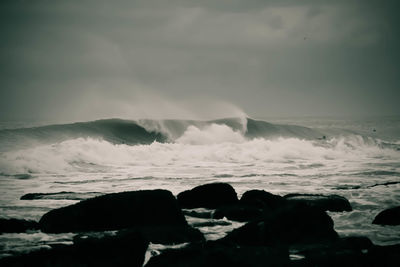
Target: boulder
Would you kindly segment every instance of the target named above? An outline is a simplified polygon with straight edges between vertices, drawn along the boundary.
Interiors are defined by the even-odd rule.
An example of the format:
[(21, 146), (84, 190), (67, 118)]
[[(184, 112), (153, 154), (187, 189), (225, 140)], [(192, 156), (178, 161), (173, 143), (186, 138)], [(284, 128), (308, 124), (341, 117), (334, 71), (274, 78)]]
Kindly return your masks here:
[(0, 218), (0, 234), (3, 233), (18, 233), (25, 232), (28, 230), (35, 230), (39, 228), (39, 226), (37, 222), (36, 221), (19, 219), (13, 219), (15, 218), (10, 219), (6, 219)]
[(249, 190), (251, 191), (246, 191), (242, 196), (240, 200), (240, 204), (244, 205), (257, 207), (259, 208), (272, 210), (278, 208), (279, 208), (286, 204), (286, 200), (282, 197), (281, 196), (270, 193), (263, 190)]
[(194, 267), (217, 266), (229, 266), (233, 267), (252, 266), (256, 267), (267, 266), (289, 266), (289, 261), (288, 250), (280, 247), (279, 248), (267, 247), (240, 247), (224, 244), (217, 242), (208, 242), (205, 244), (197, 244), (186, 247), (182, 249), (166, 250), (159, 255), (151, 258), (145, 267), (171, 266), (180, 267)]
[(333, 221), (325, 212), (317, 208), (301, 204), (289, 205), (268, 214), (261, 220), (251, 222), (229, 233), (222, 241), (242, 245), (274, 245), (281, 244), (286, 245), (301, 244), (333, 240), (337, 239), (338, 236), (333, 227)]
[(384, 210), (377, 215), (373, 221), (373, 224), (386, 225), (399, 225), (400, 223), (400, 206), (392, 208), (391, 208)]
[(178, 194), (177, 198), (181, 207), (184, 208), (197, 208), (201, 207), (206, 208), (212, 208), (214, 209), (224, 205), (227, 205), (237, 203), (238, 201), (237, 195), (234, 189), (231, 185), (224, 183), (210, 183), (212, 184), (207, 184), (196, 187), (190, 190), (184, 191)]
[(0, 259), (0, 266), (66, 266), (70, 267), (75, 266), (135, 266), (140, 267), (143, 265), (145, 253), (149, 244), (142, 235), (136, 232), (122, 232), (115, 235), (98, 237), (88, 237), (84, 238), (80, 237), (74, 238), (74, 245), (60, 245), (56, 246), (51, 249), (44, 249), (23, 255), (9, 257)]
[(290, 203), (296, 202), (297, 203), (304, 203), (310, 206), (316, 207), (326, 211), (337, 212), (348, 211), (352, 211), (352, 207), (347, 199), (341, 196), (337, 195), (331, 195), (309, 194), (288, 194), (283, 197)]
[(170, 191), (162, 190), (144, 190), (109, 194), (85, 200), (72, 205), (52, 210), (42, 216), (39, 222), (41, 231), (48, 233), (75, 232), (115, 230), (139, 226), (188, 226), (177, 201)]

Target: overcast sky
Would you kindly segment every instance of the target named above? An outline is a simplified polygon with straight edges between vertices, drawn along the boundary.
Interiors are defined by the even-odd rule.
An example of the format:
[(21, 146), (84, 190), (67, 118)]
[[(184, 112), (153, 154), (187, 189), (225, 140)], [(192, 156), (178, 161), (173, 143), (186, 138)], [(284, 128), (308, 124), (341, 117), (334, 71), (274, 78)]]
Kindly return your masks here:
[(242, 110), (252, 117), (309, 115), (320, 116), (400, 115), (400, 71), (399, 4), (394, 1), (359, 1), (345, 0), (326, 1), (210, 0), (202, 1), (182, 0), (164, 1), (4, 1), (0, 1), (0, 120), (54, 119), (61, 120), (80, 120), (113, 117), (135, 118), (142, 117), (157, 117), (200, 118), (236, 115)]

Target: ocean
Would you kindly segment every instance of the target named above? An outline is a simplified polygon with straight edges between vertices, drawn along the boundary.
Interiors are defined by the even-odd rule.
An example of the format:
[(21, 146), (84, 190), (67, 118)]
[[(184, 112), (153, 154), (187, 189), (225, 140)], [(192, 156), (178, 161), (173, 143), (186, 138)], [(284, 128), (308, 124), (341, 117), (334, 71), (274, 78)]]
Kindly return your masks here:
[[(39, 220), (42, 215), (52, 209), (72, 204), (83, 199), (107, 193), (147, 189), (166, 189), (175, 194), (202, 184), (216, 182), (226, 182), (234, 187), (239, 197), (247, 190), (260, 189), (282, 196), (289, 193), (337, 194), (346, 197), (354, 209), (350, 212), (328, 212), (335, 222), (335, 229), (341, 236), (360, 235), (369, 237), (375, 244), (384, 245), (400, 243), (400, 226), (381, 226), (371, 224), (374, 217), (384, 209), (400, 205), (400, 117), (340, 118), (327, 117), (267, 118), (252, 119), (244, 117), (204, 121), (194, 120), (132, 120), (110, 119), (62, 124), (0, 122), (0, 217)], [(46, 234), (39, 231), (31, 231), (26, 233), (0, 235), (0, 257), (33, 250), (59, 243), (71, 244), (74, 233)], [(227, 223), (199, 228), (208, 239), (217, 239), (242, 224), (224, 219)], [(20, 200), (26, 193), (47, 193), (42, 199), (30, 200)], [(194, 224), (202, 219), (187, 217), (189, 223)]]

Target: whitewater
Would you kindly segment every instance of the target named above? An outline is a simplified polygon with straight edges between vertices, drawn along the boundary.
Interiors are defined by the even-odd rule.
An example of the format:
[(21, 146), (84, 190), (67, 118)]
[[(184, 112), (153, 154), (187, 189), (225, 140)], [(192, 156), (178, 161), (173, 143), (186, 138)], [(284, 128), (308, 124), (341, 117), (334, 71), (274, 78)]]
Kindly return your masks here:
[[(64, 124), (21, 127), (14, 127), (1, 123), (0, 136), (0, 217), (39, 220), (42, 215), (52, 209), (72, 204), (83, 199), (107, 193), (147, 189), (166, 189), (175, 194), (202, 184), (214, 182), (226, 182), (234, 187), (239, 196), (249, 189), (261, 189), (281, 196), (290, 193), (337, 194), (348, 198), (354, 211), (329, 213), (334, 220), (336, 230), (341, 236), (360, 235), (367, 236), (376, 244), (391, 244), (400, 243), (400, 227), (372, 225), (372, 220), (381, 210), (400, 205), (400, 118), (394, 117), (359, 119), (348, 119), (316, 118), (257, 120), (244, 117), (204, 121), (194, 120), (130, 120), (112, 119)], [(45, 234), (37, 231), (20, 234), (0, 234), (0, 257), (41, 248), (57, 243), (70, 243), (74, 234)], [(225, 219), (226, 224), (199, 228), (208, 239), (218, 239), (240, 224)], [(30, 200), (19, 199), (27, 193), (47, 193), (42, 199)], [(195, 224), (203, 219), (188, 218), (189, 223)]]

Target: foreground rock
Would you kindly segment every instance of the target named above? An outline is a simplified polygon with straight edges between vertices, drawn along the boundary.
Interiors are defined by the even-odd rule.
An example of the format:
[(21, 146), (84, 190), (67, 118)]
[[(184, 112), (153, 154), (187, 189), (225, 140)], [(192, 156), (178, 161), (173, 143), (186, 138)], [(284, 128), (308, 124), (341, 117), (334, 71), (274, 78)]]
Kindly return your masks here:
[(24, 255), (5, 258), (0, 260), (0, 266), (89, 266), (143, 266), (145, 253), (149, 242), (145, 240), (142, 235), (136, 232), (123, 232), (113, 236), (108, 236), (100, 238), (93, 237), (85, 238), (75, 238), (73, 246), (67, 246), (63, 245), (48, 249), (37, 251)]
[(233, 204), (238, 202), (237, 194), (232, 186), (228, 184), (224, 183), (210, 183), (212, 184), (207, 184), (196, 187), (190, 190), (185, 191), (178, 194), (177, 198), (181, 207), (184, 208), (199, 208), (201, 207), (206, 208), (210, 208), (214, 209), (224, 205), (228, 205)]
[(35, 230), (39, 228), (39, 224), (36, 222), (31, 220), (13, 219), (0, 219), (0, 234), (5, 233), (18, 233), (25, 232), (28, 230)]
[(225, 242), (241, 245), (285, 245), (302, 244), (335, 240), (338, 236), (333, 227), (333, 221), (325, 212), (317, 208), (300, 204), (295, 205), (289, 205), (268, 214), (264, 219), (248, 223), (240, 228), (234, 230), (221, 240)]
[(341, 196), (337, 195), (331, 195), (309, 194), (288, 194), (283, 197), (290, 203), (303, 203), (313, 207), (316, 207), (326, 211), (337, 212), (348, 211), (352, 211), (352, 207), (347, 199)]
[(115, 230), (139, 226), (188, 226), (177, 201), (170, 191), (162, 190), (145, 190), (143, 191), (138, 191), (109, 194), (82, 201), (76, 204), (52, 210), (45, 214), (39, 221), (41, 231), (49, 233), (93, 231)]
[(373, 221), (373, 224), (388, 225), (399, 225), (400, 223), (400, 206), (392, 208), (388, 209), (387, 209), (381, 212), (377, 215)]
[(208, 242), (205, 244), (197, 244), (178, 250), (170, 250), (164, 251), (161, 255), (151, 258), (146, 267), (170, 266), (183, 267), (194, 267), (217, 266), (231, 266), (235, 267), (250, 266), (258, 267), (265, 266), (288, 266), (289, 260), (288, 250), (280, 247), (279, 248), (267, 247), (252, 247), (241, 247), (233, 246), (216, 242)]

